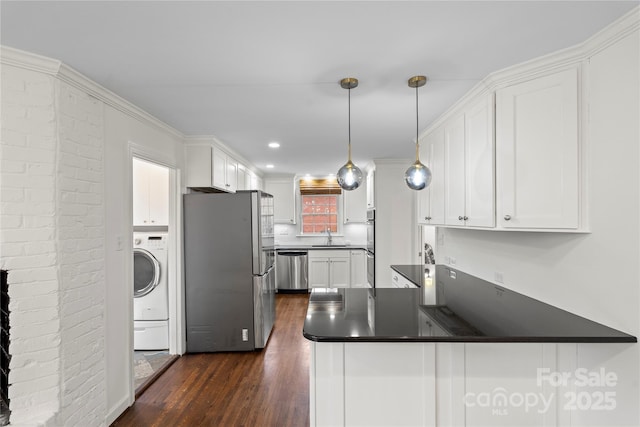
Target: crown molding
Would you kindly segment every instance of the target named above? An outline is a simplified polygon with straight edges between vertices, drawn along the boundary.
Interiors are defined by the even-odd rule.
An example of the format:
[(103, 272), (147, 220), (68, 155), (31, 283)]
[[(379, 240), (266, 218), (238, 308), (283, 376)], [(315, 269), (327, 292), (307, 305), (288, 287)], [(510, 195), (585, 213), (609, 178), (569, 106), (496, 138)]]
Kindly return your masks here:
[(422, 140), (451, 117), (462, 112), (464, 108), (475, 99), (505, 87), (573, 67), (580, 68), (584, 62), (596, 54), (636, 31), (640, 28), (640, 5), (627, 13), (583, 42), (568, 48), (556, 51), (491, 73), (479, 82), (420, 133), (419, 139)]
[(61, 61), (2, 45), (0, 45), (0, 63), (4, 65), (9, 65), (28, 70), (53, 75), (57, 75), (62, 64)]
[(0, 46), (0, 64), (9, 65), (28, 70), (47, 74), (80, 90), (133, 118), (149, 124), (182, 140), (185, 138), (184, 134), (111, 91), (88, 78), (76, 70), (57, 60), (6, 46)]

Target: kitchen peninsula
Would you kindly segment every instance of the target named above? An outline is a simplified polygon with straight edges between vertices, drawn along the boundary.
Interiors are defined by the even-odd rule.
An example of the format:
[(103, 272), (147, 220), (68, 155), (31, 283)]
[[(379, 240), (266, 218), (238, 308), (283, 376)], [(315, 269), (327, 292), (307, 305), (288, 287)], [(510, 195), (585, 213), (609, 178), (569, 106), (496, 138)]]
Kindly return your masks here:
[[(305, 337), (312, 341), (311, 358), (311, 425), (441, 425), (486, 424), (495, 421), (495, 411), (507, 408), (484, 405), (474, 399), (479, 395), (503, 390), (521, 394), (536, 393), (542, 406), (542, 397), (556, 396), (553, 407), (513, 405), (499, 418), (511, 425), (533, 423), (541, 426), (552, 410), (562, 415), (566, 405), (567, 385), (544, 381), (540, 373), (575, 372), (581, 346), (618, 345), (623, 348), (637, 342), (637, 338), (448, 267), (439, 265), (436, 269), (436, 281), (417, 289), (317, 289), (312, 292), (303, 332)], [(617, 372), (617, 402), (610, 415), (627, 410), (626, 405), (633, 405), (633, 391), (625, 396), (624, 373)]]

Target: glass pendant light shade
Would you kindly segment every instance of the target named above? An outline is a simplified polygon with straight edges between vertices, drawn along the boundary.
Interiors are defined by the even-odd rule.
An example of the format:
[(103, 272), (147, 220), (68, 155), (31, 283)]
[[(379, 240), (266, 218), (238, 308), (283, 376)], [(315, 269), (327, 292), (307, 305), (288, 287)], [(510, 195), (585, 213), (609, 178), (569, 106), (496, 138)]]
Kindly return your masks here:
[(340, 168), (337, 174), (337, 181), (340, 187), (344, 190), (349, 191), (357, 189), (362, 182), (363, 176), (362, 171), (351, 161), (351, 138), (350, 115), (350, 90), (358, 86), (358, 80), (354, 78), (343, 78), (340, 83), (342, 88), (349, 90), (348, 105), (349, 117), (348, 115), (349, 128), (348, 126), (349, 131), (348, 136), (349, 136), (348, 145), (348, 160), (346, 164)]
[(409, 188), (413, 190), (422, 190), (430, 185), (432, 174), (428, 167), (421, 163), (419, 159), (419, 127), (418, 104), (418, 88), (425, 85), (427, 78), (424, 76), (414, 76), (408, 80), (408, 86), (416, 89), (416, 161), (405, 171), (405, 180)]
[(349, 191), (356, 189), (359, 187), (363, 179), (363, 174), (361, 170), (349, 159), (347, 163), (339, 169), (337, 175), (337, 179), (338, 183), (342, 189)]
[(427, 166), (423, 165), (418, 159), (414, 164), (407, 169), (405, 173), (405, 180), (410, 189), (417, 190), (421, 190), (425, 188), (430, 184), (432, 176), (431, 172)]

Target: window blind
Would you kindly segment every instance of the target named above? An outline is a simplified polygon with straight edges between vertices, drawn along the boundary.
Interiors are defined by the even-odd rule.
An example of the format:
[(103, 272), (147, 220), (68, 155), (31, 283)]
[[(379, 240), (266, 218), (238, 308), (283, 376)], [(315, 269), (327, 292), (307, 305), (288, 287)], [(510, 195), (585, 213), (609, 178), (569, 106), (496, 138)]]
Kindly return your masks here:
[(302, 195), (323, 195), (330, 194), (341, 195), (341, 189), (338, 183), (336, 178), (319, 179), (313, 178), (315, 179), (301, 179), (299, 183), (300, 193)]

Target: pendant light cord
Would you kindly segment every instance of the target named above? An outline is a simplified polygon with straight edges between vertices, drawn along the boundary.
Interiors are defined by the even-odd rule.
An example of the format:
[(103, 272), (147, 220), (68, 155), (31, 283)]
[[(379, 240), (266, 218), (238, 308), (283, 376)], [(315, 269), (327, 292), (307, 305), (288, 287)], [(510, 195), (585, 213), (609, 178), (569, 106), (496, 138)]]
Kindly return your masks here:
[(419, 162), (419, 117), (418, 110), (419, 106), (418, 99), (418, 87), (417, 85), (415, 89), (416, 91), (416, 161)]
[(348, 93), (348, 160), (351, 161), (351, 138), (350, 109), (350, 95), (351, 89), (349, 86)]

